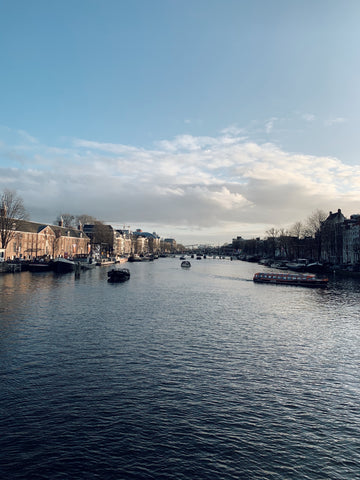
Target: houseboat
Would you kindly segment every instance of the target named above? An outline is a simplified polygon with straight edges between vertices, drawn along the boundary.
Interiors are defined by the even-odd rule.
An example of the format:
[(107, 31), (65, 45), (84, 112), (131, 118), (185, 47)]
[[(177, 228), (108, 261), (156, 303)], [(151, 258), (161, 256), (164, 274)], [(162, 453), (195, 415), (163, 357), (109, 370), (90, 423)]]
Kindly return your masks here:
[(260, 272), (262, 273), (255, 273), (253, 280), (256, 283), (266, 283), (273, 284), (290, 285), (310, 287), (318, 287), (325, 288), (328, 283), (328, 278), (318, 278), (313, 274), (288, 273), (275, 273), (271, 272), (267, 273)]

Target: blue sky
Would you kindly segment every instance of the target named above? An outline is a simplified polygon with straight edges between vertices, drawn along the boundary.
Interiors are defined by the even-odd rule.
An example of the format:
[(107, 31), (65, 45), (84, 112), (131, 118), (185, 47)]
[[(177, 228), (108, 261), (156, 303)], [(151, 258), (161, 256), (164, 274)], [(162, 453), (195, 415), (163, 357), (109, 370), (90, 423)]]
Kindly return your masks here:
[(172, 236), (185, 243), (230, 241), (235, 236), (261, 236), (272, 226), (286, 228), (296, 221), (306, 219), (315, 209), (334, 210), (341, 207), (345, 215), (359, 212), (360, 169), (358, 161), (360, 121), (360, 31), (358, 27), (360, 5), (359, 1), (255, 0), (78, 0), (55, 2), (36, 0), (0, 0), (0, 189), (16, 189), (23, 199), (33, 221), (52, 222), (60, 212), (87, 213), (116, 225), (124, 224), (156, 231), (162, 236)]

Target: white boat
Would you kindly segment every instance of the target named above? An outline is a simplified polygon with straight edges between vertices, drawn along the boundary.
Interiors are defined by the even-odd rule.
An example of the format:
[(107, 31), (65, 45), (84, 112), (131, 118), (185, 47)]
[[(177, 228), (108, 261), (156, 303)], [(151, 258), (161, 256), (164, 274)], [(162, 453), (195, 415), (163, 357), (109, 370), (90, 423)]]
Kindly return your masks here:
[(88, 270), (96, 267), (96, 262), (92, 257), (85, 255), (80, 255), (76, 257), (75, 256), (74, 261), (75, 263), (80, 265), (80, 268), (83, 270)]

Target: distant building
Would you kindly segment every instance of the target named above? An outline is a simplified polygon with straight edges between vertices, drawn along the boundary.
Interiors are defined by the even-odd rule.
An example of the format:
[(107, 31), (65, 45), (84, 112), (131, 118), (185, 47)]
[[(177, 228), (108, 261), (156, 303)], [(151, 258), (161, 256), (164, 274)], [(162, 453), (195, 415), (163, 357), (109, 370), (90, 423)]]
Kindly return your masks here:
[(151, 233), (147, 232), (143, 232), (141, 229), (137, 229), (132, 235), (133, 239), (133, 253), (139, 254), (150, 253), (154, 254), (160, 252), (160, 238), (155, 232)]
[(323, 223), (321, 227), (321, 260), (327, 262), (334, 264), (338, 264), (342, 263), (343, 255), (343, 229), (342, 227), (345, 221), (345, 217), (342, 213), (340, 208), (336, 213), (330, 212), (328, 217)]
[(360, 214), (352, 215), (351, 214), (350, 219), (344, 221), (342, 227), (342, 235), (343, 239), (342, 246), (342, 263), (347, 264), (352, 264), (352, 265), (360, 263)]
[(120, 256), (129, 255), (132, 253), (132, 247), (131, 232), (128, 230), (123, 230), (119, 229), (114, 231), (114, 253), (116, 256)]
[(175, 251), (177, 246), (176, 241), (175, 239), (171, 238), (166, 238), (161, 242), (162, 244), (162, 250), (166, 252), (173, 252)]

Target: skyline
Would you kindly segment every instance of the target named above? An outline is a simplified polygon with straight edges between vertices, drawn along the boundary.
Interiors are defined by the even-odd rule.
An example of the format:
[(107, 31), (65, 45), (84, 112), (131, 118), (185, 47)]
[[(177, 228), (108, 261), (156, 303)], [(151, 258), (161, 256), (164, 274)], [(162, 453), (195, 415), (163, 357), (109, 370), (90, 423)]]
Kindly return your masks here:
[(263, 236), (270, 227), (288, 227), (295, 222), (304, 220), (315, 210), (336, 211), (339, 207), (346, 216), (360, 212), (360, 163), (358, 159), (359, 99), (358, 95), (360, 35), (357, 25), (360, 4), (356, 1), (293, 2), (256, 0), (252, 2), (209, 0), (186, 1), (168, 0), (123, 2), (87, 0), (65, 1), (57, 5), (42, 0), (5, 2), (1, 1), (0, 57), (2, 62), (0, 124), (0, 189), (15, 189), (23, 199), (32, 221), (52, 223), (60, 213), (89, 214), (118, 227), (124, 225), (156, 232), (162, 237), (171, 237), (184, 244), (230, 242), (236, 236), (247, 238)]

